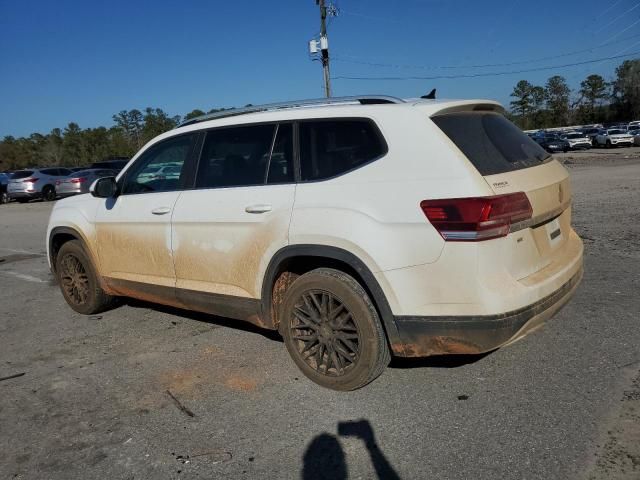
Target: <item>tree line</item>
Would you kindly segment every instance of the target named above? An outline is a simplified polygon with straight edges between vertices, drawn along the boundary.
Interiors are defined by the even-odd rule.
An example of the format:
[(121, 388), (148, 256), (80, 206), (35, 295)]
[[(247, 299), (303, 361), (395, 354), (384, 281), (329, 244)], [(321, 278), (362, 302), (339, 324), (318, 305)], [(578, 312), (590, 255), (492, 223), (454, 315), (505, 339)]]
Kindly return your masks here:
[[(71, 122), (64, 129), (54, 128), (47, 134), (34, 133), (26, 137), (5, 136), (0, 143), (0, 171), (40, 166), (81, 166), (112, 157), (130, 157), (152, 138), (177, 126), (180, 122), (205, 114), (203, 110), (196, 109), (183, 116), (170, 116), (161, 109), (148, 107), (144, 110), (123, 110), (112, 116), (113, 126), (82, 129), (77, 123)], [(533, 129), (640, 119), (640, 59), (625, 61), (615, 69), (615, 79), (608, 82), (600, 75), (592, 74), (582, 81), (578, 90), (573, 92), (564, 77), (557, 75), (550, 77), (544, 86), (533, 85), (526, 80), (520, 80), (513, 89), (510, 118), (523, 129)], [(225, 109), (211, 109), (208, 114)]]
[(514, 100), (510, 102), (510, 118), (523, 129), (538, 129), (556, 127), (636, 120), (640, 120), (640, 60), (626, 60), (616, 68), (614, 80), (607, 81), (601, 75), (593, 74), (587, 76), (580, 84), (580, 88), (575, 91), (571, 90), (564, 77), (557, 75), (550, 77), (544, 86), (534, 85), (526, 80), (520, 80), (515, 86), (511, 94)]
[(112, 116), (113, 124), (110, 128), (102, 127), (82, 129), (77, 123), (71, 122), (64, 129), (54, 128), (47, 134), (34, 133), (26, 137), (5, 136), (0, 143), (0, 171), (42, 166), (59, 166), (72, 167), (88, 165), (96, 161), (117, 157), (131, 157), (147, 142), (156, 136), (176, 127), (181, 121), (188, 120), (209, 113), (220, 111), (225, 109), (213, 109), (206, 112), (197, 108), (183, 116), (170, 116), (161, 109), (149, 107), (142, 111), (136, 109), (130, 110), (123, 110)]

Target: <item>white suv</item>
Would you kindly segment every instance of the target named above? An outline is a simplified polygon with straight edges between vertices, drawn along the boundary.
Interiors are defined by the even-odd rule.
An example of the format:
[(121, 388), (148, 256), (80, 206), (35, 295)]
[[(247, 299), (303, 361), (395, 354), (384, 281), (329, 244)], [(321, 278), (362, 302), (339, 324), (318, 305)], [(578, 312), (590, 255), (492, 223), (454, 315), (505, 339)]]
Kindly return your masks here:
[[(360, 388), (380, 375), (392, 356), (415, 357), (444, 354), (480, 354), (515, 341), (539, 326), (571, 298), (582, 276), (583, 243), (571, 227), (571, 191), (567, 170), (503, 116), (501, 105), (490, 101), (435, 101), (366, 96), (253, 107), (214, 114), (191, 121), (150, 141), (116, 178), (101, 178), (92, 185), (91, 193), (59, 201), (52, 211), (47, 236), (49, 262), (70, 307), (86, 315), (108, 308), (119, 295), (230, 317), (280, 332), (295, 363), (314, 382), (340, 391)], [(153, 166), (169, 164), (181, 166), (179, 177), (148, 180), (143, 173)]]

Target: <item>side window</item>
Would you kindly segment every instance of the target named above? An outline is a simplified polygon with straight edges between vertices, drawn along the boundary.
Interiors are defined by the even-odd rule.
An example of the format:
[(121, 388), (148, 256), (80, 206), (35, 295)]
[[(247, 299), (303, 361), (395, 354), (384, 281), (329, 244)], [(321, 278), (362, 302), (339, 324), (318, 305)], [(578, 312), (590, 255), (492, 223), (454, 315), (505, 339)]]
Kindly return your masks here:
[(58, 173), (57, 169), (42, 169), (41, 172), (46, 175), (53, 176), (57, 176), (58, 174)]
[(73, 172), (70, 170), (62, 168), (61, 167), (58, 171), (57, 175), (60, 176), (68, 176), (72, 174)]
[(267, 184), (274, 184), (292, 182), (294, 181), (293, 159), (293, 128), (292, 124), (280, 124), (278, 127), (275, 141), (269, 164), (267, 179)]
[(300, 123), (300, 147), (301, 179), (305, 181), (326, 179), (354, 169), (375, 159), (386, 153), (387, 148), (379, 132), (372, 122), (365, 120), (333, 120), (329, 121), (312, 121)]
[(153, 146), (139, 158), (126, 174), (126, 178), (122, 190), (123, 194), (174, 191), (180, 189), (180, 176), (196, 135), (191, 134), (171, 138)]
[(217, 129), (207, 132), (201, 156), (196, 179), (196, 188), (209, 188), (258, 185), (264, 184), (275, 129), (275, 125), (259, 125)]

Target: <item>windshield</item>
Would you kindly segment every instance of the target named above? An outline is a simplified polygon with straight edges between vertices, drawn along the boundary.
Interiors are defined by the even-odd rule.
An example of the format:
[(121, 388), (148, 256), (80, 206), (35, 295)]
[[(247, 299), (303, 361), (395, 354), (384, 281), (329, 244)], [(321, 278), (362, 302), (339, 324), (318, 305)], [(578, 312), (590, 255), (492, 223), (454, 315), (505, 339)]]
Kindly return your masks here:
[(482, 175), (490, 175), (532, 167), (540, 164), (550, 156), (546, 151), (516, 126), (500, 114), (489, 112), (457, 112), (431, 117), (435, 124), (450, 138)]
[(583, 136), (582, 134), (576, 133), (571, 133), (566, 135), (566, 138), (573, 139), (582, 138)]
[(608, 130), (608, 134), (613, 135), (618, 134), (622, 134), (626, 133), (626, 132), (620, 129), (610, 129), (612, 130)]

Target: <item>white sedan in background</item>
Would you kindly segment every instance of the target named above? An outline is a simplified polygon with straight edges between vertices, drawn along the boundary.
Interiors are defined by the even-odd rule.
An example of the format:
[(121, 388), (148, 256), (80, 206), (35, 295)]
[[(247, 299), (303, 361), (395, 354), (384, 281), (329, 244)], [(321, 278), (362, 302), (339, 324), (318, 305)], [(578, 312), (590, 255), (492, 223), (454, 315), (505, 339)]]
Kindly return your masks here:
[(591, 142), (588, 136), (582, 133), (578, 132), (569, 132), (565, 134), (560, 137), (565, 140), (569, 143), (571, 150), (584, 149), (590, 149), (592, 146)]
[(609, 148), (616, 146), (632, 146), (634, 143), (634, 137), (623, 129), (608, 129), (607, 130), (603, 130), (595, 137), (596, 145), (599, 146), (605, 146)]

